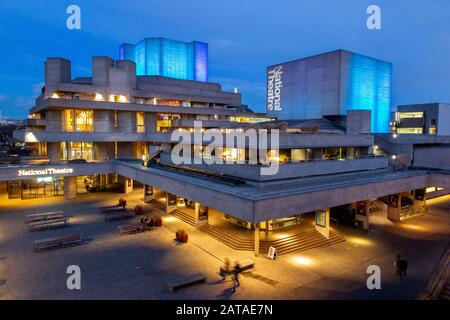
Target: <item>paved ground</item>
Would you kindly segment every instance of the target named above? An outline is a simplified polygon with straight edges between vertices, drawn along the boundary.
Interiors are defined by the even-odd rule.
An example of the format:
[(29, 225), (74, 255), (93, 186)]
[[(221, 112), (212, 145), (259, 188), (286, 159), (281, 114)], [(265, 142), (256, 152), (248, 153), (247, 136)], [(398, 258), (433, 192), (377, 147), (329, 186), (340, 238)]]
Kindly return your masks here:
[[(412, 298), (426, 283), (434, 266), (449, 242), (449, 196), (430, 201), (429, 214), (398, 224), (391, 223), (381, 214), (371, 217), (371, 229), (368, 233), (352, 228), (340, 227), (336, 230), (344, 235), (348, 241), (330, 247), (310, 250), (302, 253), (283, 256), (273, 262), (263, 257), (254, 258), (252, 253), (234, 251), (206, 234), (191, 227), (170, 216), (164, 218), (164, 226), (147, 233), (119, 237), (116, 231), (117, 226), (126, 222), (105, 222), (96, 212), (96, 207), (115, 203), (121, 194), (82, 194), (75, 201), (65, 202), (62, 197), (21, 201), (0, 199), (0, 299), (332, 299), (405, 299)], [(55, 210), (60, 208), (73, 217), (73, 227), (63, 229), (28, 233), (24, 220), (26, 214)], [(217, 272), (225, 257), (236, 259), (248, 257), (256, 261), (256, 269), (241, 276), (241, 286), (235, 295), (230, 292), (231, 282), (221, 282)], [(88, 243), (80, 246), (37, 253), (32, 252), (32, 241), (68, 232), (68, 230), (79, 230)], [(175, 276), (200, 271), (209, 276), (206, 284), (184, 289), (172, 294), (165, 290), (165, 279)], [(82, 273), (82, 290), (71, 291), (66, 288), (66, 267), (74, 264), (80, 266)], [(382, 290), (368, 290), (366, 286), (366, 267), (373, 264), (380, 265), (382, 274)], [(408, 278), (400, 281), (395, 277), (393, 263), (397, 252), (409, 260)], [(187, 244), (177, 245), (173, 239), (175, 230), (182, 227), (188, 231), (190, 239)], [(130, 206), (139, 203), (142, 193), (137, 191), (127, 196)]]

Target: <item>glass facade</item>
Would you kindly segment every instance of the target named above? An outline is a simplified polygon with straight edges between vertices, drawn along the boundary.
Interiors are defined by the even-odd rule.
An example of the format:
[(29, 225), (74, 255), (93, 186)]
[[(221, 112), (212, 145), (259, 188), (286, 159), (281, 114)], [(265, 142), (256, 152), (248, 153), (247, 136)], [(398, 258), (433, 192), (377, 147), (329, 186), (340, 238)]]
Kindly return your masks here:
[(136, 71), (137, 75), (156, 75), (187, 80), (208, 81), (208, 44), (196, 41), (190, 42), (185, 42), (162, 38), (146, 38), (134, 45), (130, 44), (122, 44), (119, 49), (119, 60), (130, 60), (136, 62)]
[(93, 132), (93, 110), (65, 109), (64, 112), (63, 127), (63, 131), (70, 132)]
[(92, 142), (61, 142), (61, 159), (66, 160), (83, 159), (89, 161), (93, 160), (93, 146)]

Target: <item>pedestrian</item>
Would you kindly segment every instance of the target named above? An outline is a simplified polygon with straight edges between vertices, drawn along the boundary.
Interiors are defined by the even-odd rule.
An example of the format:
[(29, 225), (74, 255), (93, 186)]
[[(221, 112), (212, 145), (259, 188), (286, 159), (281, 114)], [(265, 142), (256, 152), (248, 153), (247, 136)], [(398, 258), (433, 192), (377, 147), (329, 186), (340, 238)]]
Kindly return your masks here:
[(230, 267), (230, 262), (229, 258), (225, 258), (223, 270), (222, 277), (223, 279), (221, 280), (226, 280), (227, 277), (230, 273), (231, 272)]
[(397, 272), (397, 274), (401, 280), (402, 276), (406, 276), (408, 265), (407, 261), (403, 259), (401, 259), (400, 255), (397, 255), (396, 260), (397, 261), (393, 264), (396, 266)]
[(239, 275), (239, 274), (241, 271), (239, 263), (236, 263), (236, 264), (233, 271), (233, 293), (235, 292), (237, 287), (240, 286)]

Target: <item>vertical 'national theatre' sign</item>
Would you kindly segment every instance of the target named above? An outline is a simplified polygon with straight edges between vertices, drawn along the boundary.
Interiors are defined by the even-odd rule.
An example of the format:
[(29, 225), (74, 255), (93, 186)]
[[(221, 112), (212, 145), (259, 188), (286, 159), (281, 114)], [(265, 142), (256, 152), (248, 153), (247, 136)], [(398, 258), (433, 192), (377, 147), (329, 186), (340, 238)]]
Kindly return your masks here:
[(271, 68), (273, 69), (268, 70), (267, 85), (267, 105), (268, 111), (282, 111), (281, 104), (281, 94), (282, 82), (283, 66), (281, 65)]

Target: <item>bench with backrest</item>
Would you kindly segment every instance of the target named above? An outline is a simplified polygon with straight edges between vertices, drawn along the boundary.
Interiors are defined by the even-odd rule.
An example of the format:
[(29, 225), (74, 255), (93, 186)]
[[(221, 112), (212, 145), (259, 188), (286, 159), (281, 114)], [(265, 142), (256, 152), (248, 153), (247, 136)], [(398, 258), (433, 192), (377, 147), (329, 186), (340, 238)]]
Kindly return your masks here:
[(138, 233), (151, 230), (153, 228), (142, 223), (132, 223), (134, 224), (130, 224), (119, 226), (118, 228), (118, 232), (121, 234), (127, 234)]
[(45, 239), (38, 240), (34, 242), (33, 251), (37, 252), (44, 249), (55, 248), (59, 248), (71, 245), (80, 244), (82, 241), (79, 232), (75, 232), (58, 237), (54, 237)]
[(70, 224), (70, 222), (69, 217), (61, 217), (63, 218), (58, 218), (39, 221), (29, 223), (28, 225), (30, 231), (35, 231), (44, 229), (48, 229), (61, 227), (65, 227)]
[(26, 215), (26, 223), (29, 223), (34, 222), (47, 220), (59, 218), (62, 218), (64, 215), (63, 211), (53, 211), (55, 212), (50, 212), (35, 214)]
[(114, 205), (99, 207), (98, 209), (98, 213), (100, 214), (108, 212), (117, 210), (126, 209), (126, 201), (124, 200), (119, 200), (118, 204)]
[(168, 279), (166, 284), (169, 292), (172, 292), (180, 288), (188, 286), (197, 284), (202, 283), (206, 280), (206, 276), (202, 273), (196, 273), (185, 276), (180, 276), (169, 279)]
[(121, 219), (130, 218), (135, 217), (135, 212), (130, 210), (123, 209), (119, 211), (107, 212), (105, 214), (105, 221)]

